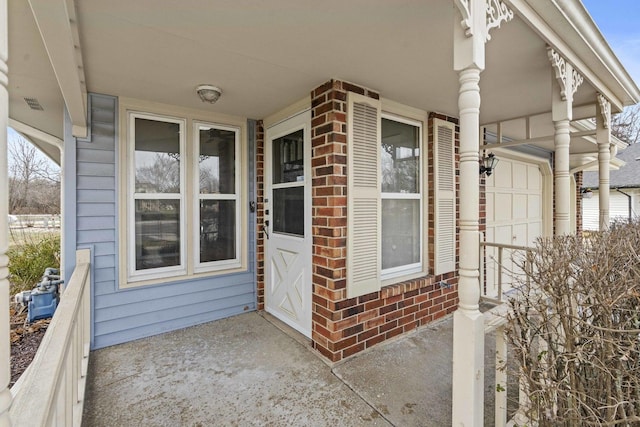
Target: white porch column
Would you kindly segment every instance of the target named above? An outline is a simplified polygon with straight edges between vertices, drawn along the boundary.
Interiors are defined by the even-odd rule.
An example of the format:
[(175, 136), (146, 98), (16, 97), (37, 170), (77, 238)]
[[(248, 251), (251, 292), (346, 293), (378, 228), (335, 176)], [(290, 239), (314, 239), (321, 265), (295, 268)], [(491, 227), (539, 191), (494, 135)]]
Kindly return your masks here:
[(458, 290), (459, 302), (458, 309), (454, 314), (453, 351), (453, 401), (452, 414), (453, 426), (483, 426), (484, 360), (484, 319), (479, 310), (479, 210), (479, 120), (480, 94), (479, 89), (480, 69), (471, 67), (460, 71), (459, 78), (460, 149), (459, 231), (459, 275)]
[(458, 99), (459, 117), (460, 158), (459, 191), (459, 271), (458, 292), (459, 300), (458, 309), (454, 314), (453, 348), (452, 409), (452, 426), (482, 426), (484, 415), (483, 411), (484, 375), (484, 319), (479, 310), (479, 153), (480, 72), (484, 69), (485, 53), (485, 35), (486, 29), (482, 24), (485, 14), (481, 8), (485, 2), (475, 0), (466, 5), (470, 8), (460, 10), (470, 26), (466, 31), (460, 24), (460, 17), (454, 17), (454, 69), (459, 72), (459, 95)]
[(548, 53), (555, 76), (552, 83), (552, 118), (554, 125), (555, 160), (554, 164), (555, 190), (555, 235), (559, 236), (573, 233), (570, 216), (571, 206), (571, 183), (569, 171), (570, 124), (572, 117), (572, 111), (573, 95), (583, 80), (581, 75), (553, 49), (549, 48)]
[(596, 106), (596, 138), (598, 146), (599, 196), (599, 230), (606, 230), (609, 226), (609, 222), (610, 216), (609, 212), (610, 206), (610, 170), (611, 148), (610, 109), (610, 103), (603, 95), (599, 94)]
[(459, 95), (458, 99), (459, 117), (460, 159), (459, 172), (459, 272), (458, 291), (459, 301), (458, 310), (454, 312), (452, 426), (483, 426), (484, 419), (484, 319), (479, 310), (480, 287), (479, 278), (479, 154), (480, 129), (479, 125), (480, 103), (480, 74), (485, 66), (485, 44), (490, 39), (489, 30), (500, 27), (501, 23), (513, 19), (513, 12), (501, 1), (488, 3), (484, 0), (453, 0), (458, 12), (454, 17), (454, 70), (459, 71)]
[(6, 254), (8, 249), (8, 172), (7, 157), (8, 153), (7, 144), (8, 109), (8, 70), (7, 66), (8, 48), (7, 0), (0, 0), (0, 355), (1, 359), (0, 366), (0, 427), (10, 426), (9, 409), (12, 402), (12, 398), (9, 387), (10, 377), (10, 330), (9, 303), (8, 258)]
[(570, 119), (554, 120), (555, 135), (554, 137), (555, 147), (555, 160), (554, 164), (555, 172), (554, 176), (555, 180), (555, 235), (563, 235), (572, 234), (570, 216), (570, 204), (571, 184), (569, 170), (570, 123)]

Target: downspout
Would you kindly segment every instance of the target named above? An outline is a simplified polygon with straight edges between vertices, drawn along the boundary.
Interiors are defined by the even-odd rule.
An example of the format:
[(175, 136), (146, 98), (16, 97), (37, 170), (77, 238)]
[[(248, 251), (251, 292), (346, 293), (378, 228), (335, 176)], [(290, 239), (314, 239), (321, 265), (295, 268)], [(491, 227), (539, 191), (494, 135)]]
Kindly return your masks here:
[(616, 191), (624, 195), (628, 198), (628, 218), (630, 222), (632, 219), (632, 197), (630, 194), (626, 193), (618, 188), (615, 188)]

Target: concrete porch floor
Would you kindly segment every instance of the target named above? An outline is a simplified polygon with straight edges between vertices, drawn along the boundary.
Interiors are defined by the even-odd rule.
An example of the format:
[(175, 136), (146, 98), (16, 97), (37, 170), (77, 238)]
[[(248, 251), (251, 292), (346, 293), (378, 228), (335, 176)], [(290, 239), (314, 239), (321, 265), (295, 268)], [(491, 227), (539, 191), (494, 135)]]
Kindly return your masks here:
[[(95, 351), (91, 355), (83, 422), (84, 426), (444, 426), (451, 425), (451, 390), (452, 320), (450, 316), (402, 337), (395, 339), (331, 367), (311, 349), (309, 342), (267, 314), (254, 312)], [(487, 337), (485, 391), (485, 425), (493, 425), (493, 337)]]

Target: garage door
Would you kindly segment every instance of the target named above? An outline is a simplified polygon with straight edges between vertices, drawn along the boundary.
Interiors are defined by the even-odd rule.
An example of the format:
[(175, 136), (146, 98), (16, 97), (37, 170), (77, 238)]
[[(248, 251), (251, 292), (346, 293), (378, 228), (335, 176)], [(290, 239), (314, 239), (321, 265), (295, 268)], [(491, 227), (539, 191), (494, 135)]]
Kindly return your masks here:
[[(485, 241), (502, 244), (521, 246), (532, 246), (537, 238), (543, 234), (543, 178), (539, 166), (535, 164), (502, 158), (493, 175), (486, 180), (486, 230)], [(498, 250), (487, 246), (486, 253), (485, 273), (486, 281), (486, 295), (492, 297), (498, 297)], [(503, 293), (511, 289), (521, 272), (517, 267), (520, 251), (504, 250), (502, 264)]]

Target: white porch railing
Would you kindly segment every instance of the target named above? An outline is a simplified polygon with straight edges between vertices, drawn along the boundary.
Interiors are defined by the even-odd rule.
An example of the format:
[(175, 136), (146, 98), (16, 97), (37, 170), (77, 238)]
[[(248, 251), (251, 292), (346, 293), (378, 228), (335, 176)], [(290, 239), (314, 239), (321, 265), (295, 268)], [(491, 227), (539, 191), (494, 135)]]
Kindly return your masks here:
[(17, 426), (80, 426), (81, 424), (90, 348), (90, 250), (84, 249), (76, 252), (76, 267), (70, 280), (61, 296), (60, 302), (33, 361), (27, 370), (11, 390), (14, 400), (9, 412), (12, 423)]
[[(507, 323), (507, 314), (510, 306), (503, 300), (505, 288), (503, 279), (506, 275), (512, 279), (517, 275), (524, 275), (529, 272), (532, 267), (532, 262), (531, 258), (535, 249), (531, 247), (485, 242), (480, 242), (480, 294), (482, 300), (496, 305), (484, 313), (485, 335), (495, 332), (495, 382), (494, 386), (495, 400), (495, 427), (503, 427), (517, 425), (526, 425), (522, 421), (527, 421), (524, 412), (528, 403), (528, 398), (521, 384), (519, 391), (519, 408), (513, 419), (509, 420), (507, 407), (508, 399), (508, 391), (507, 364), (508, 350), (505, 330)], [(524, 272), (518, 267), (512, 267), (506, 272), (504, 250), (509, 250), (511, 257), (515, 251), (523, 253), (525, 258), (523, 260)], [(495, 275), (492, 279), (497, 283), (491, 283), (485, 272), (489, 266)], [(488, 288), (493, 287), (493, 284), (497, 288), (496, 292), (489, 296)], [(487, 255), (487, 248), (494, 249), (498, 254)], [(523, 279), (529, 283), (528, 273)], [(514, 419), (519, 419), (516, 424)]]
[[(525, 270), (528, 270), (531, 266), (531, 258), (534, 248), (530, 247), (524, 246), (486, 242), (480, 242), (480, 294), (482, 299), (495, 304), (499, 304), (503, 302), (504, 292), (512, 287), (514, 278), (519, 275), (525, 280), (529, 280), (527, 275), (517, 266), (513, 265), (512, 258), (515, 252), (522, 252), (524, 256), (523, 263)], [(505, 277), (512, 279), (505, 284)], [(487, 275), (487, 271), (494, 273)], [(505, 251), (508, 251), (506, 258)]]
[(508, 305), (503, 303), (484, 313), (485, 335), (495, 331), (495, 340), (496, 344), (495, 359), (495, 382), (494, 386), (495, 400), (495, 427), (503, 427), (507, 426), (508, 415), (507, 414), (507, 371), (506, 367), (507, 359), (507, 343), (505, 333), (505, 329), (507, 321), (506, 316), (508, 309)]

